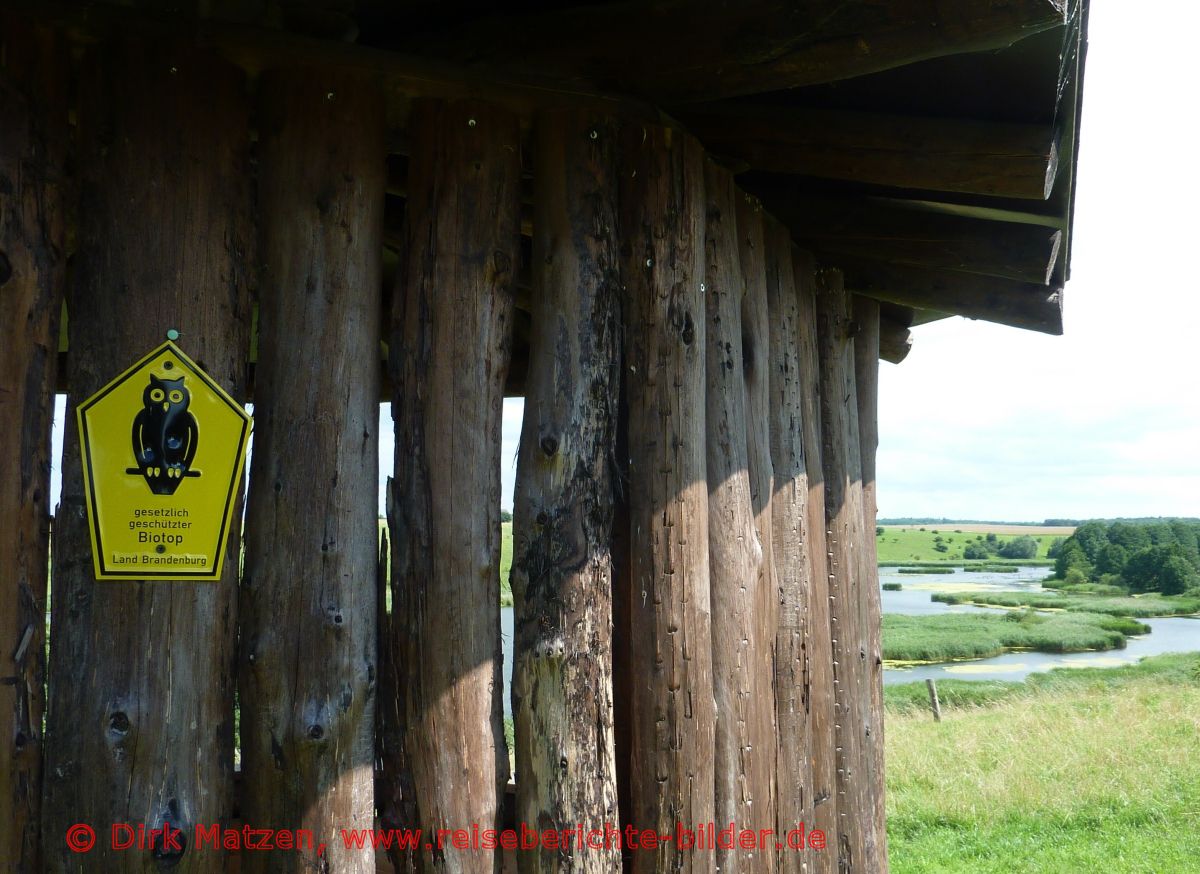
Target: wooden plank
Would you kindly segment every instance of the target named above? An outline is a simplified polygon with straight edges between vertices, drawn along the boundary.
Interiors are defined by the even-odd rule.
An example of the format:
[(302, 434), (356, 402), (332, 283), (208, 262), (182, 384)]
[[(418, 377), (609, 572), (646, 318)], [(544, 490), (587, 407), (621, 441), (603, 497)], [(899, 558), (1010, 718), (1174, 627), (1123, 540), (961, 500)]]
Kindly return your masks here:
[(57, 36), (0, 11), (6, 69), (0, 70), (0, 255), (0, 322), (6, 335), (0, 346), (0, 520), (0, 677), (0, 727), (0, 873), (23, 874), (41, 871), (39, 837), (41, 807), (45, 658), (45, 621), (50, 522), (50, 439), (56, 381), (58, 332), (65, 282), (64, 163), (67, 151), (67, 57)]
[(811, 196), (788, 185), (759, 179), (750, 189), (761, 196), (766, 206), (788, 226), (795, 240), (816, 253), (824, 262), (838, 266), (847, 261), (873, 260), (908, 267), (961, 271), (1046, 286), (1057, 262), (1062, 233), (1056, 228), (958, 217), (902, 207), (904, 202), (870, 198), (851, 200)]
[[(796, 803), (808, 789), (799, 785), (781, 748), (788, 739), (781, 731), (792, 713), (779, 714), (779, 703), (791, 701), (776, 684), (777, 637), (781, 605), (780, 583), (775, 562), (772, 523), (774, 480), (770, 441), (770, 313), (768, 307), (765, 247), (761, 204), (756, 199), (738, 192), (736, 207), (741, 280), (744, 287), (741, 309), (741, 358), (745, 392), (747, 461), (755, 530), (763, 552), (756, 582), (759, 633), (772, 644), (759, 647), (758, 674), (772, 679), (770, 735), (761, 742), (772, 750), (776, 758), (774, 779), (775, 823), (767, 825), (782, 833), (797, 826)], [(798, 870), (798, 862), (790, 848), (779, 851), (774, 861), (777, 871)]]
[[(614, 496), (611, 467), (619, 397), (619, 257), (617, 249), (617, 123), (583, 112), (545, 114), (537, 120), (534, 157), (535, 211), (533, 250), (534, 287), (529, 370), (514, 503), (513, 588), (515, 612), (513, 687), (517, 781), (517, 821), (531, 825), (594, 829), (619, 825), (613, 718), (612, 633), (612, 527)], [(597, 849), (572, 845), (561, 849), (542, 847), (520, 853), (522, 871), (608, 874), (621, 868), (619, 846)]]
[(918, 308), (937, 311), (1060, 336), (1063, 330), (1062, 311), (1062, 287), (1002, 279), (948, 270), (925, 270), (866, 260), (840, 260), (839, 265), (843, 271), (847, 288), (860, 295)]
[[(509, 765), (503, 733), (499, 587), (500, 531), (500, 426), (512, 310), (512, 281), (518, 257), (520, 153), (518, 119), (504, 110), (473, 102), (421, 101), (414, 107), (405, 268), (394, 301), (390, 350), (395, 393), (396, 449), (393, 546), (393, 645), (401, 674), (394, 687), (402, 698), (387, 705), (404, 748), (385, 750), (384, 822), (433, 830), (495, 825)], [(493, 853), (445, 847), (439, 852), (422, 850), (424, 865), (449, 872), (492, 872)], [(405, 870), (406, 860), (393, 857), (398, 869)]]
[[(270, 71), (260, 80), (259, 195), (263, 265), (255, 404), (256, 434), (246, 524), (245, 572), (241, 592), (241, 743), (245, 790), (240, 807), (246, 822), (309, 830), (327, 851), (297, 850), (297, 864), (361, 874), (374, 869), (373, 851), (345, 847), (340, 829), (369, 829), (374, 823), (374, 721), (376, 669), (376, 612), (374, 582), (378, 559), (377, 493), (379, 368), (367, 351), (378, 348), (385, 160), (381, 97), (371, 81), (343, 74), (293, 68)], [(278, 864), (265, 853), (251, 853), (243, 862), (244, 871), (268, 871)]]
[[(150, 829), (169, 823), (189, 834), (194, 825), (228, 821), (232, 815), (234, 653), (239, 536), (229, 538), (222, 580), (212, 583), (96, 582), (86, 521), (75, 406), (163, 340), (168, 328), (182, 331), (180, 346), (237, 400), (244, 387), (249, 337), (248, 269), (253, 259), (245, 79), (239, 70), (183, 45), (141, 43), (129, 40), (94, 47), (83, 61), (78, 122), (81, 196), (78, 248), (68, 302), (71, 314), (71, 369), (61, 497), (53, 547), (52, 648), (50, 665), (43, 848), (48, 871), (78, 871), (81, 861), (62, 838), (73, 823), (143, 823)], [(107, 872), (139, 872), (170, 865), (183, 872), (221, 872), (223, 852), (166, 849), (115, 851), (101, 838), (86, 865)]]
[(801, 428), (808, 493), (805, 520), (809, 579), (806, 642), (809, 674), (813, 804), (811, 828), (821, 832), (827, 847), (813, 854), (813, 871), (832, 872), (839, 866), (838, 833), (841, 811), (837, 788), (837, 730), (838, 714), (834, 678), (829, 567), (825, 506), (819, 362), (816, 311), (816, 266), (812, 253), (793, 247), (792, 260), (797, 298), (797, 325)]
[(872, 706), (871, 677), (874, 663), (880, 659), (877, 637), (873, 638), (867, 605), (870, 596), (862, 565), (863, 540), (866, 536), (863, 506), (862, 471), (854, 363), (853, 329), (848, 299), (839, 272), (825, 269), (817, 284), (817, 337), (820, 366), (820, 398), (825, 486), (825, 504), (835, 695), (837, 701), (839, 860), (842, 871), (887, 872), (886, 835), (878, 801), (883, 792), (882, 775), (874, 770), (880, 758), (873, 751), (882, 739), (882, 727)]
[[(775, 828), (774, 773), (775, 769), (774, 694), (770, 672), (760, 671), (766, 661), (762, 650), (774, 648), (775, 624), (764, 625), (765, 602), (759, 589), (763, 553), (756, 528), (751, 492), (746, 425), (748, 407), (742, 365), (744, 359), (742, 313), (744, 288), (740, 263), (736, 195), (731, 174), (710, 160), (705, 163), (705, 358), (708, 505), (708, 542), (712, 623), (712, 666), (717, 717), (714, 748), (715, 822), (756, 831)], [(774, 872), (775, 853), (739, 847), (717, 847), (714, 864), (721, 871)]]
[[(776, 634), (775, 682), (781, 813), (788, 829), (813, 822), (814, 810), (812, 763), (811, 709), (819, 705), (809, 685), (808, 610), (811, 580), (807, 551), (809, 544), (806, 518), (808, 491), (803, 441), (802, 380), (804, 375), (799, 363), (800, 326), (790, 238), (784, 226), (768, 217), (763, 230), (769, 328), (770, 446), (774, 479), (772, 500), (772, 541), (780, 601)], [(782, 870), (808, 870), (815, 864), (814, 852), (805, 847), (782, 854)]]
[(681, 118), (714, 154), (740, 161), (753, 170), (904, 188), (1045, 201), (1049, 196), (1058, 172), (1058, 135), (1052, 126), (919, 117), (836, 110), (745, 105), (730, 101), (685, 111)]
[(940, 56), (1003, 48), (1027, 36), (1066, 23), (1066, 0), (1017, 0), (1003, 4), (979, 0), (940, 5), (934, 10), (918, 0), (900, 0), (886, 4), (839, 3), (832, 0), (793, 4), (778, 0), (750, 0), (735, 4), (681, 0), (625, 1), (519, 14), (499, 14), (438, 32), (415, 31), (403, 47), (434, 57), (451, 58), (483, 71), (532, 71), (568, 87), (597, 82), (671, 106), (776, 91), (856, 77)]
[[(624, 350), (627, 389), (632, 590), (630, 661), (636, 667), (630, 703), (633, 719), (630, 759), (632, 821), (639, 829), (656, 828), (659, 834), (673, 834), (678, 823), (712, 822), (714, 811), (713, 755), (715, 714), (712, 677), (704, 402), (704, 207), (703, 150), (695, 140), (656, 126), (629, 125), (623, 132), (620, 155)], [(713, 871), (713, 854), (685, 851), (672, 841), (633, 854), (634, 874)]]
[(881, 606), (875, 529), (878, 510), (876, 479), (876, 456), (879, 440), (878, 429), (879, 359), (880, 318), (878, 301), (852, 295), (850, 302), (852, 320), (855, 391), (860, 450), (863, 515), (863, 534), (858, 543), (860, 586), (859, 608), (867, 653), (864, 681), (867, 685), (870, 733), (867, 738), (875, 821), (881, 825), (885, 822), (884, 791), (884, 729)]

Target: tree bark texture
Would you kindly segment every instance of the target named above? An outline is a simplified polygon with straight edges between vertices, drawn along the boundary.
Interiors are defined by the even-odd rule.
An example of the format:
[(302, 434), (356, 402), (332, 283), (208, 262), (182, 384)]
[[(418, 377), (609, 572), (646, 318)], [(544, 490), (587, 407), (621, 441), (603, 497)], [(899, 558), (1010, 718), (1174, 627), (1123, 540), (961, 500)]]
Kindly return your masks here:
[(798, 363), (801, 374), (801, 406), (803, 443), (808, 486), (806, 519), (809, 545), (807, 551), (810, 579), (808, 602), (808, 654), (812, 759), (813, 828), (820, 829), (826, 837), (827, 850), (813, 854), (813, 872), (831, 872), (838, 869), (837, 839), (840, 810), (837, 792), (837, 715), (831, 634), (831, 604), (823, 469), (819, 358), (817, 344), (816, 301), (816, 269), (811, 253), (792, 247), (792, 262), (797, 293), (797, 316), (799, 344)]
[(0, 675), (6, 679), (0, 686), (0, 872), (19, 874), (40, 871), (39, 829), (41, 813), (47, 574), (49, 556), (51, 440), (59, 330), (65, 279), (64, 161), (67, 143), (66, 56), (57, 37), (3, 12), (0, 17), (6, 67), (0, 71), (0, 325), (6, 336), (0, 349), (0, 520)]
[(262, 273), (255, 411), (258, 425), (246, 525), (247, 541), (241, 596), (241, 725), (243, 776), (242, 818), (256, 827), (307, 829), (328, 849), (319, 856), (315, 847), (290, 854), (248, 852), (242, 861), (242, 871), (321, 870), (364, 874), (375, 871), (374, 852), (345, 848), (340, 829), (370, 829), (374, 820), (374, 718), (376, 674), (376, 601), (379, 366), (378, 357), (385, 162), (382, 99), (368, 79), (313, 70), (275, 70), (260, 81), (259, 152)]
[[(519, 256), (520, 164), (518, 119), (506, 112), (475, 102), (417, 101), (410, 119), (411, 152), (403, 265), (395, 295), (390, 353), (395, 392), (396, 464), (393, 542), (393, 656), (401, 674), (384, 720), (400, 726), (387, 734), (404, 742), (385, 751), (384, 821), (427, 830), (494, 826), (509, 768), (503, 732), (499, 583), (500, 537), (500, 428), (513, 306), (513, 281)], [(491, 872), (499, 864), (500, 854), (445, 846), (422, 850), (424, 871)], [(394, 858), (397, 869), (406, 870), (417, 860)]]
[[(708, 523), (714, 686), (717, 717), (715, 733), (715, 822), (725, 828), (730, 822), (738, 829), (774, 829), (774, 695), (769, 673), (763, 673), (762, 648), (773, 646), (774, 625), (763, 622), (772, 615), (759, 590), (762, 547), (756, 530), (749, 471), (746, 388), (743, 372), (742, 306), (745, 287), (740, 266), (736, 195), (731, 173), (708, 160), (705, 166), (706, 218), (704, 297), (707, 323), (705, 329), (707, 465), (709, 510)], [(775, 852), (740, 848), (717, 848), (714, 861), (720, 871), (774, 871)]]
[(232, 817), (234, 636), (239, 537), (229, 537), (222, 579), (214, 583), (96, 582), (85, 514), (75, 407), (177, 329), (182, 348), (237, 400), (244, 392), (248, 351), (248, 270), (252, 240), (248, 178), (248, 120), (243, 73), (222, 62), (185, 46), (117, 41), (89, 49), (82, 68), (79, 118), (81, 207), (76, 269), (69, 293), (71, 361), (61, 505), (56, 519), (43, 847), (49, 871), (78, 871), (81, 861), (63, 840), (68, 826), (83, 820), (102, 831), (113, 823), (142, 823), (154, 829), (168, 822), (186, 836), (181, 849), (112, 851), (102, 839), (86, 859), (89, 870), (142, 872), (171, 867), (178, 872), (219, 872), (225, 868), (221, 851), (196, 852), (186, 838), (195, 824), (227, 821)]
[[(632, 589), (630, 654), (635, 673), (632, 684), (631, 819), (637, 827), (674, 835), (677, 823), (710, 822), (714, 813), (713, 747), (715, 714), (712, 673), (704, 400), (705, 318), (702, 285), (704, 278), (704, 153), (697, 141), (660, 127), (632, 125), (623, 132), (621, 152), (621, 214), (624, 298), (623, 307), (628, 423)], [(634, 872), (713, 871), (713, 854), (680, 850), (674, 841), (634, 853)]]
[[(619, 396), (619, 257), (617, 249), (617, 124), (586, 112), (545, 113), (536, 120), (534, 167), (533, 307), (529, 370), (514, 503), (514, 557), (512, 578), (515, 607), (513, 688), (517, 781), (517, 821), (539, 830), (573, 828), (578, 822), (585, 830), (619, 826), (613, 716), (612, 591), (613, 454)], [(590, 872), (606, 874), (620, 869), (620, 848), (613, 845), (604, 850), (575, 846), (519, 852), (518, 863), (521, 872)]]
[(881, 816), (882, 774), (880, 770), (882, 733), (881, 714), (874, 709), (871, 687), (882, 666), (877, 619), (871, 619), (871, 580), (864, 571), (865, 539), (861, 453), (854, 362), (854, 327), (840, 272), (826, 269), (819, 278), (817, 300), (817, 332), (820, 362), (821, 406), (825, 484), (835, 688), (838, 709), (838, 747), (839, 859), (844, 870), (881, 873), (887, 870), (886, 836)]

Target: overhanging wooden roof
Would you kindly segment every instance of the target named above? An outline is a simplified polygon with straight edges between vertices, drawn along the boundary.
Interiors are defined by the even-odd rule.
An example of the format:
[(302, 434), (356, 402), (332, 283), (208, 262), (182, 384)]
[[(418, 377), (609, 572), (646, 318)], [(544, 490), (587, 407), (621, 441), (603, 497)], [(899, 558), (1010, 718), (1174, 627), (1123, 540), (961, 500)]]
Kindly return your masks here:
[[(387, 83), (394, 155), (402, 165), (408, 104), (416, 95), (481, 96), (518, 108), (528, 119), (540, 107), (590, 102), (622, 115), (674, 122), (696, 134), (713, 154), (738, 170), (740, 186), (757, 195), (823, 263), (843, 269), (849, 289), (896, 305), (887, 311), (899, 329), (953, 313), (1053, 334), (1062, 332), (1062, 290), (1069, 275), (1076, 162), (1088, 4), (1085, 0), (917, 0), (788, 3), (781, 0), (601, 2), (565, 6), (540, 0), (356, 0), (271, 0), (215, 2), (144, 4), (134, 9), (114, 4), (4, 1), (40, 18), (54, 20), (83, 42), (120, 30), (179, 31), (225, 54), (253, 73), (271, 66), (310, 62), (372, 70)], [(404, 192), (395, 186), (390, 193), (400, 204)]]

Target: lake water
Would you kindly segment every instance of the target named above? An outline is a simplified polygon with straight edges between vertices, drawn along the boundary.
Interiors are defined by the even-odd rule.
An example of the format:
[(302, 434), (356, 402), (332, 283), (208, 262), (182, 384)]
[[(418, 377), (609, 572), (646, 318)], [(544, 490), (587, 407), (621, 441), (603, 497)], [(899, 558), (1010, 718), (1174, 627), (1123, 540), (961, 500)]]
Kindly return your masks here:
[[(1139, 619), (1152, 628), (1151, 634), (1130, 637), (1125, 649), (1064, 654), (1030, 652), (1008, 653), (992, 658), (906, 668), (884, 668), (884, 684), (935, 679), (1019, 680), (1032, 673), (1060, 667), (1107, 667), (1133, 663), (1146, 656), (1200, 650), (1200, 619), (1185, 617)], [(904, 588), (901, 592), (881, 591), (883, 613), (920, 614), (987, 611), (993, 608), (946, 604), (929, 600), (936, 591), (1042, 591), (1041, 582), (1051, 571), (1046, 568), (1022, 568), (1015, 574), (958, 571), (952, 574), (908, 575), (884, 568), (880, 570), (880, 583), (899, 582)]]
[[(1200, 619), (1180, 617), (1139, 620), (1153, 628), (1150, 634), (1130, 638), (1125, 649), (1096, 652), (1057, 654), (1029, 652), (1009, 653), (992, 658), (909, 668), (884, 668), (884, 684), (932, 679), (978, 679), (1019, 680), (1031, 673), (1059, 667), (1106, 667), (1132, 663), (1145, 656), (1200, 650)], [(1052, 572), (1047, 568), (1020, 568), (1017, 573), (968, 572), (958, 570), (952, 574), (898, 574), (894, 568), (880, 568), (880, 583), (899, 582), (904, 588), (900, 591), (881, 591), (882, 612), (919, 615), (948, 612), (977, 612), (993, 609), (966, 605), (950, 605), (930, 600), (936, 591), (1042, 591), (1041, 581)], [(507, 691), (511, 688), (513, 627), (513, 609), (501, 608), (501, 626), (504, 652), (505, 714), (511, 715), (511, 700)]]

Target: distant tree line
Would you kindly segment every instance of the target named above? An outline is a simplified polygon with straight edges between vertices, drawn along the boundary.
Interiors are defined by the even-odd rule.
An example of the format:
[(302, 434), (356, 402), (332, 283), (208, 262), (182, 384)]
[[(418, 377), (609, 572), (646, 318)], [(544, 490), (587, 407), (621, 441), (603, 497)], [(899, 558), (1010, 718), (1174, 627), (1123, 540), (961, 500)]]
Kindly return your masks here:
[(981, 535), (964, 547), (963, 556), (964, 560), (981, 560), (996, 557), (1010, 559), (1030, 559), (1037, 557), (1038, 543), (1033, 537), (1026, 535), (1017, 536), (1006, 541), (999, 539), (995, 533), (988, 533), (985, 537)]
[(1172, 595), (1200, 588), (1200, 521), (1176, 519), (1144, 521), (1088, 521), (1079, 526), (1073, 535), (1052, 545), (1048, 555), (1056, 560), (1056, 576), (1070, 585), (1090, 584), (1123, 589), (1132, 593), (1155, 592)]
[(923, 517), (891, 517), (877, 519), (878, 524), (885, 525), (930, 525), (934, 524), (945, 525), (955, 524), (988, 525), (1001, 525), (1010, 526), (1014, 525), (1035, 527), (1043, 525), (1073, 525), (1075, 522), (1016, 522), (997, 520), (971, 519), (958, 519)]

